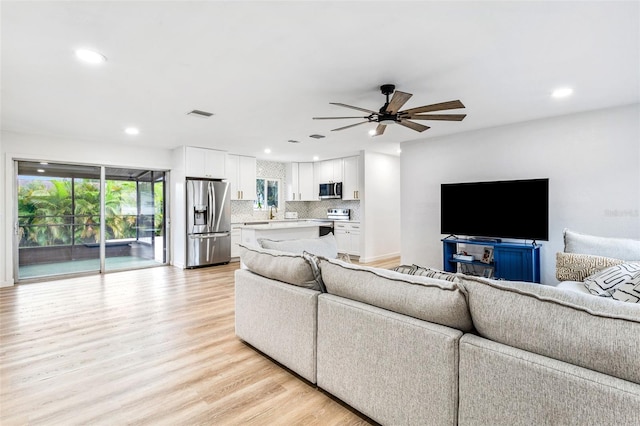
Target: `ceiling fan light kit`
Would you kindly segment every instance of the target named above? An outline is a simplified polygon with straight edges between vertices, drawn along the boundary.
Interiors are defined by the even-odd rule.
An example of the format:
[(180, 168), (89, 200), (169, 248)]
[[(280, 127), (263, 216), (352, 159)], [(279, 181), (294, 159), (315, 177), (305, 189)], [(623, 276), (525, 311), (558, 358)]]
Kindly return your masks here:
[[(379, 123), (374, 132), (370, 132), (371, 136), (383, 135), (387, 125), (398, 124), (416, 131), (423, 132), (431, 127), (410, 120), (429, 120), (452, 121), (462, 121), (466, 116), (466, 114), (424, 114), (422, 113), (464, 108), (465, 107), (460, 100), (451, 101), (428, 105), (423, 106), (400, 111), (400, 109), (412, 96), (412, 94), (395, 90), (395, 85), (391, 84), (383, 84), (380, 88), (381, 93), (386, 96), (386, 103), (377, 111), (345, 104), (331, 102), (330, 104), (352, 109), (368, 113), (370, 115), (364, 116), (334, 117), (312, 117), (317, 120), (336, 119), (364, 119), (365, 121), (333, 129), (331, 131), (338, 131), (343, 130), (363, 124), (374, 122)], [(388, 97), (393, 94), (391, 99)]]

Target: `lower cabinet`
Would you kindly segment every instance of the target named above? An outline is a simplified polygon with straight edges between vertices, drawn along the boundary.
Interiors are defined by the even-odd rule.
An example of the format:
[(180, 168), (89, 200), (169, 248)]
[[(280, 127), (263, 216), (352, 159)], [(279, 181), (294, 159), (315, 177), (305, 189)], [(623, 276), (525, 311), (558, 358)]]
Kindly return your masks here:
[(336, 221), (334, 224), (334, 232), (339, 252), (343, 253), (347, 253), (350, 255), (360, 256), (360, 223), (352, 223), (354, 222), (342, 223)]
[[(541, 279), (540, 266), (540, 245), (536, 244), (512, 243), (491, 242), (465, 239), (446, 238), (441, 240), (443, 244), (443, 269), (448, 272), (458, 272), (458, 265), (471, 267), (475, 266), (484, 269), (483, 275), (489, 278), (540, 283)], [(475, 258), (459, 257), (459, 244), (467, 246), (479, 246), (484, 250), (482, 257)]]
[(241, 242), (241, 229), (238, 227), (232, 225), (231, 232), (231, 258), (239, 258), (240, 254), (240, 249), (239, 245)]

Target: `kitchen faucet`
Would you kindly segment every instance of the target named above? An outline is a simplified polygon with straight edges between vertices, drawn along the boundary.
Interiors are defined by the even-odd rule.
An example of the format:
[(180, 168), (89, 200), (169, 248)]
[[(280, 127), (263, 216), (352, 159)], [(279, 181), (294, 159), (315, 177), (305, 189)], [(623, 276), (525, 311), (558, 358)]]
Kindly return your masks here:
[(271, 204), (269, 214), (269, 219), (272, 220), (276, 217), (275, 216), (273, 213), (273, 211), (274, 207), (277, 214), (277, 206), (276, 208), (273, 204), (272, 206)]

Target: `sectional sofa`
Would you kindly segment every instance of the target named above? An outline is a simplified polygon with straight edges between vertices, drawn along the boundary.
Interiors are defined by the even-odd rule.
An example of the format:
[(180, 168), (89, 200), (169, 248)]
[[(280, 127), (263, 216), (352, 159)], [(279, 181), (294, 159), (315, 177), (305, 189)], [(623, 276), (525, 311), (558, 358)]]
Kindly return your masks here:
[(304, 252), (300, 254), (257, 247), (242, 247), (243, 268), (235, 271), (236, 336), (313, 384), (350, 405), (374, 421), (387, 425), (640, 425), (640, 304), (623, 302), (532, 283), (501, 281), (430, 271), (421, 276), (357, 265)]

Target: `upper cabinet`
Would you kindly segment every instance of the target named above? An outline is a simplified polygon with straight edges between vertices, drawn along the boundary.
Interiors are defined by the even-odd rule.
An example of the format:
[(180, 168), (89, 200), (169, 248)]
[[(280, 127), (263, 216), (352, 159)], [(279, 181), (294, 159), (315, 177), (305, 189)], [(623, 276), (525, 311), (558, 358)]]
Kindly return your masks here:
[(252, 157), (228, 154), (226, 160), (227, 178), (230, 184), (231, 200), (256, 200), (256, 158)]
[(314, 182), (314, 163), (309, 162), (295, 163), (288, 163), (286, 171), (286, 201), (313, 201), (318, 200), (318, 195), (317, 186)]
[(328, 160), (316, 162), (314, 165), (315, 169), (315, 177), (318, 184), (322, 183), (326, 183), (343, 182), (343, 161), (342, 157), (337, 159)]
[(361, 200), (360, 175), (360, 156), (354, 156), (352, 157), (343, 158), (344, 169), (343, 184), (343, 193), (342, 200)]
[(227, 177), (227, 173), (225, 169), (226, 165), (226, 152), (216, 150), (192, 147), (185, 147), (185, 177), (225, 179)]

